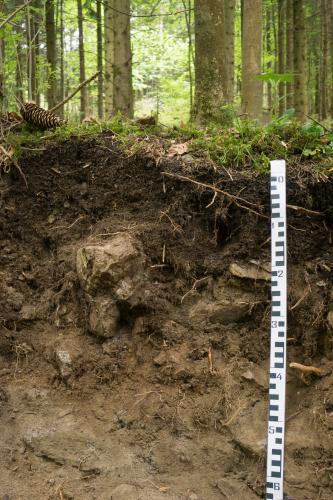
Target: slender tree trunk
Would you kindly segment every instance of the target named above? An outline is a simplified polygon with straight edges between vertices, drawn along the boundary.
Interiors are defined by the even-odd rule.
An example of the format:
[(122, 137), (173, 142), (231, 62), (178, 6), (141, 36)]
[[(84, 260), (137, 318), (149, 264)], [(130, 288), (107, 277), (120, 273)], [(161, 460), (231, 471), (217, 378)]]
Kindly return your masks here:
[(104, 5), (104, 23), (105, 55), (104, 87), (105, 93), (105, 115), (107, 119), (111, 117), (113, 113), (113, 103), (114, 85), (113, 76), (114, 54), (114, 31), (113, 26), (114, 16), (114, 12), (112, 9), (114, 5), (114, 0), (105, 0)]
[(22, 102), (24, 101), (23, 90), (23, 76), (22, 72), (23, 68), (23, 60), (22, 45), (20, 41), (18, 39), (16, 47), (16, 66), (15, 79), (16, 83), (15, 94), (18, 99)]
[[(278, 74), (285, 74), (285, 6), (285, 0), (278, 0)], [(285, 82), (280, 82), (278, 87), (279, 105), (279, 115), (281, 116), (285, 111), (286, 102), (285, 99)]]
[(328, 83), (328, 61), (329, 57), (328, 48), (328, 9), (327, 0), (321, 0), (321, 43), (320, 76), (320, 108), (319, 113), (320, 119), (325, 120), (328, 115), (328, 97), (327, 93)]
[(330, 55), (331, 57), (330, 64), (331, 82), (330, 89), (331, 87), (330, 100), (330, 113), (331, 119), (333, 116), (333, 0), (329, 0), (328, 8), (330, 13), (329, 19), (330, 17), (329, 36)]
[(22, 102), (24, 101), (23, 90), (23, 69), (24, 65), (22, 45), (21, 37), (22, 31), (21, 25), (17, 24), (15, 27), (14, 32), (16, 36), (16, 55), (15, 78), (15, 94), (18, 99)]
[(0, 112), (3, 112), (5, 108), (5, 43), (4, 39), (0, 37)]
[(222, 121), (221, 109), (225, 102), (224, 84), (226, 80), (226, 73), (224, 55), (225, 55), (224, 6), (224, 0), (194, 0), (195, 18), (195, 99), (194, 114), (197, 121), (202, 123), (206, 123), (210, 121)]
[(235, 71), (235, 6), (236, 8), (235, 0), (225, 0), (225, 68), (226, 72), (225, 85), (225, 100), (227, 104), (232, 104), (234, 99)]
[(305, 16), (304, 9), (304, 0), (293, 0), (294, 18), (294, 59), (295, 81), (295, 94), (294, 99), (295, 111), (295, 115), (298, 120), (302, 122), (306, 121), (307, 109), (307, 75), (306, 52)]
[(40, 105), (40, 30), (42, 18), (41, 13), (41, 4), (40, 0), (35, 0), (34, 6), (40, 10), (35, 12), (34, 11), (33, 20), (34, 48), (35, 73), (35, 94), (34, 99), (37, 105)]
[[(59, 97), (59, 102), (63, 101), (65, 97), (65, 80), (64, 57), (64, 0), (60, 0), (59, 12), (60, 16), (60, 70), (60, 74)], [(63, 117), (64, 115), (64, 106), (58, 109), (58, 114)]]
[(130, 0), (114, 0), (114, 70), (113, 74), (114, 86), (114, 98), (113, 103), (115, 112), (119, 112), (126, 117), (132, 118), (134, 111), (134, 104), (132, 82), (132, 58), (130, 28)]
[(27, 61), (28, 75), (27, 73), (28, 81), (28, 100), (36, 102), (37, 98), (37, 92), (36, 69), (36, 31), (35, 16), (28, 5), (26, 13), (27, 39)]
[[(84, 44), (83, 23), (82, 0), (77, 0), (78, 17), (79, 39), (79, 53), (80, 75), (80, 83), (84, 82), (86, 78), (85, 73), (85, 63)], [(87, 91), (86, 87), (83, 87), (80, 92), (80, 122), (86, 116), (87, 104)]]
[[(287, 0), (286, 11), (286, 19), (287, 23), (286, 28), (286, 69), (287, 73), (294, 73), (294, 61), (293, 38), (294, 23), (293, 20), (293, 0)], [(294, 107), (294, 86), (292, 82), (288, 82), (286, 92), (287, 92), (286, 99), (287, 109), (290, 109)]]
[(100, 72), (98, 76), (98, 117), (101, 119), (103, 116), (103, 47), (102, 24), (102, 0), (97, 0), (97, 70)]
[(55, 27), (54, 4), (54, 0), (46, 0), (45, 5), (46, 39), (46, 46), (48, 69), (48, 80), (47, 99), (49, 108), (53, 107), (56, 103), (57, 95), (57, 85), (56, 72), (57, 68), (56, 47), (56, 34)]
[[(269, 58), (267, 64), (267, 72), (270, 73), (272, 72), (272, 62), (271, 58), (273, 54), (272, 51), (272, 15), (270, 6), (267, 8), (266, 6), (266, 52)], [(272, 85), (270, 81), (267, 84), (267, 103), (269, 115), (271, 116), (273, 103), (272, 98)]]
[(261, 120), (262, 116), (263, 86), (261, 81), (256, 78), (261, 74), (262, 50), (262, 0), (242, 0), (243, 19), (242, 42), (242, 103), (243, 113), (247, 114), (249, 118)]
[(187, 28), (188, 40), (188, 71), (190, 90), (189, 94), (190, 100), (190, 122), (193, 118), (193, 82), (192, 63), (194, 59), (193, 54), (192, 30), (192, 0), (182, 0), (182, 4), (184, 8), (185, 14), (185, 19)]

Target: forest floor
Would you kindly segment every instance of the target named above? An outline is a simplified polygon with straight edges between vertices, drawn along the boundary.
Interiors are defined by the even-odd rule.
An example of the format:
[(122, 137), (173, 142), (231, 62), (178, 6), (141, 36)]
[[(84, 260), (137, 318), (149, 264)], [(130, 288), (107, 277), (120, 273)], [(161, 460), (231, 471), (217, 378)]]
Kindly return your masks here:
[[(264, 498), (270, 310), (269, 177), (250, 168), (217, 169), (213, 162), (192, 156), (181, 149), (171, 150), (156, 140), (154, 149), (148, 144), (146, 153), (125, 154), (111, 133), (104, 132), (101, 137), (70, 138), (58, 143), (47, 143), (37, 151), (26, 150), (18, 162), (26, 180), (15, 167), (1, 175), (0, 248), (0, 499), (13, 500), (41, 499), (58, 500), (207, 500)], [(315, 365), (323, 370), (323, 376), (304, 382), (288, 368), (285, 491), (291, 500), (330, 500), (333, 495), (333, 183), (328, 175), (320, 174), (307, 159), (290, 159), (288, 170), (288, 203), (303, 209), (288, 209), (289, 322), (288, 361)], [(226, 194), (196, 184), (192, 181), (216, 186)]]

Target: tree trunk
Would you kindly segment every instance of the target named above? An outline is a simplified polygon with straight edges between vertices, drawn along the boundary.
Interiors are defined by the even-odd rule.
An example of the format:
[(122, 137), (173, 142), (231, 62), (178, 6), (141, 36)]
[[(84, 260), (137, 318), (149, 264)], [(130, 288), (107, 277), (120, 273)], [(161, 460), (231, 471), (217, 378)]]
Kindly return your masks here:
[[(59, 98), (59, 102), (63, 101), (65, 97), (65, 83), (64, 60), (64, 0), (60, 0), (60, 75)], [(58, 109), (58, 114), (63, 117), (64, 115), (64, 106)]]
[(21, 103), (24, 101), (23, 88), (23, 69), (24, 63), (21, 37), (22, 29), (21, 25), (19, 23), (14, 27), (14, 32), (16, 36), (16, 55), (15, 78), (15, 94)]
[(303, 122), (306, 120), (307, 110), (307, 75), (306, 52), (305, 16), (304, 9), (304, 0), (293, 0), (294, 24), (294, 60), (295, 82), (295, 93), (294, 98), (295, 112), (295, 116), (299, 121)]
[[(293, 39), (293, 32), (294, 28), (293, 15), (293, 0), (287, 0), (286, 11), (286, 72), (290, 74), (290, 73), (294, 73), (294, 62)], [(292, 82), (288, 82), (286, 91), (287, 91), (286, 99), (287, 109), (290, 109), (294, 107), (294, 86)]]
[(225, 0), (225, 66), (226, 76), (224, 81), (225, 83), (225, 102), (228, 104), (233, 104), (234, 96), (235, 74), (235, 0)]
[(56, 34), (55, 27), (54, 4), (54, 0), (46, 0), (45, 7), (46, 36), (46, 46), (48, 69), (48, 80), (47, 99), (49, 108), (51, 108), (56, 104), (57, 94), (57, 86), (56, 71), (57, 67), (56, 52)]
[(114, 53), (114, 32), (113, 28), (114, 16), (114, 12), (112, 9), (115, 0), (105, 0), (104, 5), (104, 29), (105, 51), (105, 69), (104, 73), (105, 107), (105, 115), (107, 119), (111, 117), (113, 113), (113, 100), (114, 86), (113, 75)]
[(27, 28), (26, 32), (27, 34), (27, 48), (28, 62), (27, 66), (28, 70), (27, 74), (28, 80), (28, 100), (36, 102), (37, 98), (37, 92), (36, 69), (36, 31), (35, 14), (31, 11), (29, 5), (26, 12)]
[(98, 116), (101, 120), (103, 116), (103, 49), (102, 26), (102, 11), (101, 4), (102, 0), (97, 0), (97, 70), (100, 72), (98, 76)]
[(261, 81), (256, 78), (261, 74), (262, 48), (262, 0), (242, 0), (242, 16), (243, 20), (242, 39), (242, 103), (243, 113), (247, 114), (249, 118), (261, 120), (262, 116), (263, 85)]
[[(272, 48), (272, 16), (271, 5), (266, 8), (266, 52), (268, 57), (267, 68), (267, 72), (270, 73), (272, 72), (272, 61), (271, 59), (273, 55)], [(270, 118), (271, 116), (273, 104), (272, 95), (272, 85), (269, 80), (267, 83), (267, 104), (269, 116)]]
[(115, 112), (120, 112), (124, 117), (133, 118), (134, 108), (132, 82), (132, 58), (130, 28), (130, 0), (114, 0), (114, 69), (113, 73), (114, 87), (114, 98), (113, 103)]
[[(278, 74), (285, 74), (285, 6), (285, 0), (278, 0)], [(282, 116), (285, 111), (286, 107), (285, 94), (285, 82), (280, 82), (278, 87), (279, 107), (279, 115)]]
[(34, 46), (35, 71), (36, 72), (35, 79), (36, 91), (35, 100), (36, 104), (40, 106), (40, 84), (39, 86), (40, 80), (40, 27), (42, 20), (42, 8), (40, 0), (35, 0), (34, 6), (39, 10), (34, 12), (33, 19)]
[(194, 4), (195, 14), (195, 94), (194, 117), (198, 122), (205, 123), (212, 121), (220, 122), (222, 118), (221, 110), (225, 102), (226, 97), (224, 92), (226, 77), (226, 72), (224, 56), (225, 52), (224, 11), (224, 0), (195, 0)]
[(5, 108), (5, 43), (4, 39), (0, 37), (0, 112), (3, 112)]
[[(78, 18), (79, 40), (79, 54), (80, 76), (80, 84), (86, 80), (85, 73), (85, 61), (84, 46), (83, 23), (82, 0), (77, 0)], [(87, 91), (86, 87), (83, 87), (80, 92), (80, 122), (84, 119), (86, 115), (87, 103)]]
[(331, 59), (330, 63), (331, 83), (330, 105), (330, 116), (333, 117), (333, 0), (329, 0), (328, 9), (330, 13), (329, 39), (330, 51)]
[(328, 115), (328, 98), (327, 94), (328, 80), (328, 61), (329, 57), (328, 50), (328, 9), (327, 0), (321, 0), (321, 48), (320, 71), (320, 105), (319, 116), (321, 120), (325, 120)]

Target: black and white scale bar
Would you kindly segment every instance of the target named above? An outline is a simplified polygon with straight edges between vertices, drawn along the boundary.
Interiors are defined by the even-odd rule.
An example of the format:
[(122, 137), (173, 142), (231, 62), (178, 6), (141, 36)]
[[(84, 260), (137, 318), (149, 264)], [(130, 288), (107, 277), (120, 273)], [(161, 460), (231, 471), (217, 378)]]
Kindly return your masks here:
[(267, 461), (266, 499), (283, 500), (284, 452), (285, 426), (285, 399), (286, 377), (286, 349), (287, 327), (287, 247), (286, 198), (286, 168), (285, 161), (271, 161), (271, 261), (272, 276), (271, 287), (271, 335), (270, 358), (269, 391), (268, 426)]

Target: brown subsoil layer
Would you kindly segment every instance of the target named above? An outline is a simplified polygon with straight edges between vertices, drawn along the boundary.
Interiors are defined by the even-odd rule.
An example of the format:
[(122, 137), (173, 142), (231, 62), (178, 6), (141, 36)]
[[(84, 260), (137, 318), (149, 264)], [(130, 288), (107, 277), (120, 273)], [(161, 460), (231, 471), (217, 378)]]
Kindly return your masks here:
[[(25, 155), (19, 162), (28, 184), (14, 167), (0, 178), (0, 499), (203, 500), (264, 498), (270, 313), (270, 260), (269, 177), (248, 171), (218, 170), (196, 158), (154, 158), (121, 153), (111, 136), (100, 139), (72, 139)], [(288, 361), (320, 367), (322, 376), (308, 375), (302, 380), (296, 371), (288, 368), (285, 491), (292, 500), (333, 499), (333, 341), (333, 312), (332, 181), (295, 162), (289, 165), (288, 183), (288, 229)], [(104, 254), (127, 241), (133, 243), (137, 268), (126, 258), (116, 264), (122, 278), (115, 296), (103, 277), (89, 290), (78, 274), (78, 257), (91, 248)], [(201, 184), (210, 184), (227, 193), (217, 193)]]

